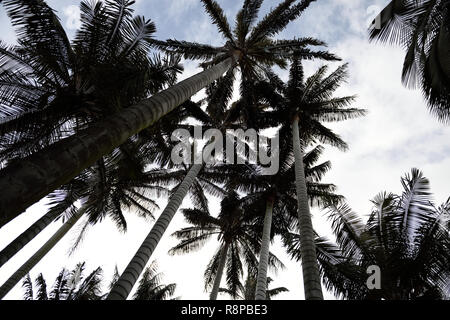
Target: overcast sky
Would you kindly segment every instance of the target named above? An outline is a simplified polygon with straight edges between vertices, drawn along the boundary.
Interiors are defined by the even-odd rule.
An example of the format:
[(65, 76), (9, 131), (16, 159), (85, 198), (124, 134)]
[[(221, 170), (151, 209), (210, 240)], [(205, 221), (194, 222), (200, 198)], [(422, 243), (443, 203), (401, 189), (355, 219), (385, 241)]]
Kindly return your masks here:
[[(330, 50), (349, 63), (350, 79), (338, 92), (339, 95), (358, 95), (355, 107), (365, 108), (370, 112), (365, 118), (343, 122), (331, 127), (350, 144), (350, 150), (344, 154), (328, 146), (322, 160), (332, 160), (333, 168), (323, 181), (337, 184), (339, 194), (344, 195), (352, 208), (363, 216), (369, 214), (371, 207), (370, 200), (381, 191), (401, 192), (400, 177), (414, 167), (421, 169), (430, 180), (437, 204), (443, 203), (450, 194), (448, 186), (450, 179), (450, 146), (448, 142), (450, 128), (441, 124), (430, 114), (419, 91), (413, 91), (403, 88), (400, 80), (404, 54), (400, 48), (368, 43), (366, 30), (372, 18), (387, 4), (388, 0), (317, 0), (304, 14), (301, 18), (291, 24), (278, 38), (286, 39), (297, 37), (312, 36), (327, 42)], [(66, 253), (77, 234), (78, 229), (71, 232), (30, 272), (34, 279), (41, 271), (51, 285), (62, 267), (73, 268), (78, 261), (87, 261), (88, 272), (102, 265), (106, 279), (111, 279), (115, 264), (122, 272), (152, 226), (152, 222), (139, 219), (129, 213), (127, 217), (129, 228), (127, 234), (120, 234), (109, 220), (91, 228), (87, 237), (80, 248), (69, 258)], [(199, 0), (139, 0), (135, 6), (137, 13), (155, 21), (157, 28), (156, 38), (164, 40), (170, 38), (220, 45), (223, 40), (204, 12)], [(168, 256), (167, 251), (177, 242), (168, 235), (185, 225), (178, 213), (152, 258), (157, 260), (167, 283), (174, 282), (178, 284), (176, 295), (184, 299), (207, 299), (209, 294), (204, 292), (203, 273), (207, 264), (217, 247), (217, 242), (211, 241), (201, 250), (188, 256)], [(276, 240), (273, 251), (288, 268), (271, 277), (275, 279), (272, 286), (286, 286), (291, 292), (281, 294), (278, 299), (304, 299), (300, 264), (289, 260)], [(45, 213), (43, 204), (37, 204), (0, 231), (0, 248), (5, 246), (26, 228)], [(0, 271), (1, 284), (56, 231), (61, 223), (55, 223), (43, 232), (28, 246), (6, 264)], [(57, 11), (68, 33), (72, 36), (79, 23), (78, 0), (47, 0), (49, 4)], [(0, 39), (10, 43), (14, 42), (14, 33), (2, 8), (0, 12)], [(242, 4), (242, 0), (218, 0), (233, 25), (235, 15)], [(329, 234), (329, 224), (321, 211), (314, 209), (314, 226), (323, 235)], [(183, 79), (199, 71), (196, 63), (186, 62)], [(23, 292), (21, 285), (17, 285), (6, 298), (21, 299)], [(260, 16), (264, 15), (272, 7), (278, 4), (278, 0), (265, 0)], [(313, 73), (323, 62), (306, 63), (305, 69), (308, 76)], [(217, 212), (218, 204), (212, 203), (211, 208)], [(182, 206), (189, 207), (191, 202), (186, 200)], [(332, 293), (326, 293), (326, 298), (333, 299)], [(285, 80), (288, 72), (280, 72)], [(330, 70), (340, 64), (332, 63)], [(160, 200), (162, 209), (166, 201)]]

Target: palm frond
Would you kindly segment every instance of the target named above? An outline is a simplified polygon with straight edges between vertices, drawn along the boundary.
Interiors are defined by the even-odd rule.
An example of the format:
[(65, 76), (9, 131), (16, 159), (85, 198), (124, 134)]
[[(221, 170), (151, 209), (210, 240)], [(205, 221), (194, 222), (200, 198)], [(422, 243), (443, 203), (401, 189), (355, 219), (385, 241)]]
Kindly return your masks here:
[(211, 18), (213, 23), (217, 26), (221, 34), (229, 41), (234, 42), (234, 41), (230, 26), (224, 13), (222, 9), (216, 1), (212, 0), (201, 0), (206, 11)]

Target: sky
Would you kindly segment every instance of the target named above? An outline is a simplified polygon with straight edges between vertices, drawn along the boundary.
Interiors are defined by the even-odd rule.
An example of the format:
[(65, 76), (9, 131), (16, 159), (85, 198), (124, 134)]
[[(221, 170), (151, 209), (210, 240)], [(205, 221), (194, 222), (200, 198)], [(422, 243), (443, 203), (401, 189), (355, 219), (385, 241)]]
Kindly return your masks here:
[[(329, 50), (342, 58), (342, 62), (330, 63), (330, 71), (343, 63), (349, 63), (349, 80), (338, 90), (337, 95), (358, 95), (354, 107), (365, 108), (369, 112), (366, 117), (329, 126), (349, 144), (350, 149), (345, 153), (327, 146), (321, 161), (331, 160), (333, 168), (322, 181), (336, 184), (339, 193), (345, 196), (349, 205), (364, 218), (370, 213), (371, 205), (370, 200), (381, 191), (402, 192), (400, 177), (414, 168), (419, 168), (430, 181), (436, 204), (442, 204), (450, 194), (448, 184), (450, 180), (450, 146), (448, 142), (450, 127), (440, 123), (428, 111), (420, 91), (403, 88), (401, 81), (401, 75), (404, 53), (401, 48), (367, 42), (367, 28), (373, 18), (390, 1), (384, 0), (318, 0), (297, 20), (276, 37), (282, 39), (311, 36), (327, 42)], [(134, 217), (131, 212), (127, 215), (128, 231), (125, 235), (118, 232), (111, 221), (107, 220), (91, 228), (85, 240), (77, 251), (68, 258), (67, 253), (80, 228), (78, 224), (31, 272), (32, 279), (42, 272), (50, 285), (62, 267), (72, 268), (80, 261), (86, 261), (88, 272), (102, 265), (106, 279), (111, 279), (115, 265), (122, 272), (151, 228), (153, 222)], [(138, 0), (135, 6), (136, 13), (152, 19), (158, 28), (155, 37), (162, 40), (172, 38), (215, 45), (223, 44), (223, 40), (203, 10), (199, 0)], [(169, 235), (187, 224), (178, 212), (152, 258), (157, 260), (166, 283), (178, 283), (176, 295), (184, 299), (202, 300), (208, 298), (208, 293), (204, 291), (203, 273), (207, 264), (217, 248), (217, 242), (211, 241), (200, 250), (187, 256), (168, 256), (167, 251), (178, 242)], [(300, 263), (290, 260), (276, 239), (271, 249), (285, 263), (286, 269), (270, 276), (275, 279), (273, 287), (284, 286), (291, 291), (278, 295), (278, 299), (304, 299)], [(4, 247), (25, 229), (45, 213), (44, 200), (29, 209), (0, 231), (0, 248)], [(47, 228), (0, 270), (1, 284), (59, 228), (60, 221)], [(49, 4), (56, 10), (68, 34), (72, 37), (79, 24), (78, 0), (47, 0)], [(10, 43), (15, 42), (15, 36), (4, 10), (0, 8), (0, 39)], [(325, 212), (313, 208), (313, 225), (321, 235), (329, 235), (330, 229)], [(242, 2), (237, 0), (218, 0), (232, 25)], [(180, 79), (186, 78), (200, 71), (197, 62), (184, 61), (185, 71)], [(304, 64), (306, 75), (311, 75), (323, 62), (315, 61)], [(21, 299), (23, 292), (19, 283), (5, 299)], [(259, 16), (278, 4), (279, 0), (265, 0)], [(217, 214), (219, 207), (217, 201), (212, 199), (211, 210)], [(325, 292), (326, 299), (335, 299), (331, 292)], [(288, 72), (282, 70), (279, 75), (286, 80)], [(191, 203), (187, 198), (182, 207), (190, 207)], [(162, 198), (159, 202), (163, 210), (166, 201)]]

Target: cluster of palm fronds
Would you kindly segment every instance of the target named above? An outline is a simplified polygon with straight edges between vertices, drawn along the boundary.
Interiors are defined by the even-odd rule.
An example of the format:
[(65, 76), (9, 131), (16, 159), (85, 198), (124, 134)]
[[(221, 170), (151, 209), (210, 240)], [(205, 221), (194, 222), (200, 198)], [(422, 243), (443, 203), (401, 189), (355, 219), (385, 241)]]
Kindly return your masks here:
[[(143, 17), (133, 15), (131, 0), (81, 1), (81, 25), (73, 41), (69, 40), (52, 9), (42, 0), (2, 0), (3, 5), (17, 30), (18, 46), (0, 45), (0, 165), (5, 167), (0, 175), (0, 227), (11, 221), (30, 205), (48, 195), (50, 209), (47, 213), (0, 252), (0, 267), (53, 221), (60, 218), (65, 222), (50, 240), (0, 287), (0, 297), (4, 297), (56, 244), (82, 217), (86, 218), (73, 250), (80, 244), (89, 226), (110, 217), (121, 231), (127, 231), (126, 214), (133, 213), (152, 220), (159, 207), (157, 200), (168, 195), (168, 203), (126, 269), (116, 276), (107, 294), (102, 295), (99, 268), (82, 281), (83, 263), (72, 272), (63, 270), (49, 295), (42, 275), (36, 281), (38, 299), (126, 299), (140, 278), (134, 298), (145, 300), (165, 299), (173, 295), (174, 285), (162, 286), (155, 268), (144, 269), (185, 197), (189, 195), (194, 208), (181, 210), (190, 225), (173, 234), (180, 242), (169, 253), (187, 253), (200, 248), (207, 240), (216, 237), (220, 245), (205, 270), (205, 286), (214, 300), (222, 290), (233, 298), (268, 299), (286, 288), (268, 289), (268, 270), (282, 268), (283, 264), (269, 250), (274, 237), (281, 237), (289, 253), (302, 261), (305, 295), (307, 299), (323, 299), (321, 281), (338, 295), (348, 298), (409, 299), (443, 297), (448, 274), (448, 230), (440, 220), (449, 213), (449, 204), (437, 209), (431, 205), (427, 182), (417, 170), (403, 180), (405, 192), (402, 196), (384, 195), (373, 200), (377, 207), (365, 226), (349, 209), (333, 184), (321, 182), (332, 166), (329, 161), (317, 164), (326, 144), (346, 151), (348, 145), (325, 124), (365, 116), (365, 110), (352, 107), (355, 96), (336, 97), (335, 93), (349, 75), (346, 64), (331, 72), (324, 66), (308, 77), (304, 74), (303, 61), (313, 59), (336, 61), (341, 59), (323, 49), (325, 43), (315, 38), (274, 39), (288, 24), (300, 16), (314, 0), (283, 0), (257, 23), (262, 0), (245, 0), (232, 30), (221, 7), (213, 0), (200, 1), (227, 43), (219, 47), (171, 39), (164, 41), (154, 39), (155, 25)], [(261, 164), (174, 164), (172, 158), (175, 144), (171, 134), (180, 127), (194, 133), (196, 122), (206, 129), (218, 129), (224, 134), (230, 129), (256, 129), (259, 134), (268, 129), (276, 132), (280, 145), (263, 146), (279, 160), (279, 169), (274, 175), (264, 175)], [(316, 235), (311, 222), (310, 206), (330, 210), (336, 245)], [(366, 267), (377, 264), (383, 271), (383, 290), (373, 291), (365, 287)], [(177, 75), (182, 71), (181, 58), (201, 60), (202, 72), (177, 84)], [(244, 140), (231, 142), (241, 145), (237, 157), (248, 162), (252, 146)], [(289, 80), (285, 82), (274, 72), (274, 67), (289, 68)], [(213, 196), (220, 199), (220, 212), (214, 215), (208, 207)], [(27, 300), (33, 298), (33, 287), (29, 276), (25, 282)], [(195, 102), (189, 98), (201, 89), (206, 89), (206, 98)], [(237, 77), (239, 81), (239, 98), (233, 102), (233, 89)], [(230, 157), (227, 150), (215, 156), (221, 160)], [(189, 148), (198, 149), (199, 142), (195, 140)], [(225, 273), (227, 288), (220, 288)], [(150, 54), (152, 48), (165, 53)]]
[[(24, 300), (101, 300), (106, 298), (106, 294), (102, 294), (104, 285), (102, 285), (103, 277), (103, 272), (100, 267), (92, 271), (89, 275), (85, 276), (86, 263), (84, 262), (76, 265), (72, 272), (64, 268), (60, 272), (49, 290), (47, 283), (42, 273), (38, 275), (34, 282), (34, 284), (29, 274), (25, 278), (22, 285), (24, 289)], [(158, 272), (158, 267), (155, 261), (149, 266), (145, 271), (143, 276), (133, 297), (133, 300), (167, 300), (173, 296), (176, 288), (176, 284), (170, 284), (166, 285), (161, 283), (163, 275)], [(109, 289), (112, 287), (119, 276), (116, 268), (113, 278), (109, 285)]]
[(410, 87), (420, 86), (428, 102), (430, 110), (441, 120), (447, 123), (450, 119), (450, 3), (446, 0), (392, 0), (379, 15), (377, 26), (371, 30), (369, 38), (401, 45), (406, 51), (402, 76), (403, 82)]

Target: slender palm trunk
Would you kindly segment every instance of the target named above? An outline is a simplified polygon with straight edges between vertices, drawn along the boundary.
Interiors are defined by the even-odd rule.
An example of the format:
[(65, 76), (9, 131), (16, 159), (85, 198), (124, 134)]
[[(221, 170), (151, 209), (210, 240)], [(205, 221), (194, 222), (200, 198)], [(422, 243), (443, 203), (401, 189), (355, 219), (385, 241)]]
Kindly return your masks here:
[(175, 85), (147, 99), (89, 127), (72, 136), (50, 146), (24, 159), (17, 161), (0, 171), (0, 224), (0, 228), (19, 215), (27, 208), (63, 184), (68, 182), (86, 168), (93, 164), (104, 155), (108, 154), (116, 147), (122, 144), (130, 137), (148, 127), (181, 104), (197, 92), (217, 79), (232, 67), (233, 58), (229, 58), (221, 63)]
[(272, 199), (268, 199), (266, 205), (266, 210), (265, 214), (263, 231), (261, 247), (260, 258), (258, 269), (258, 274), (257, 278), (255, 300), (267, 300), (267, 293), (266, 295), (267, 288), (267, 276), (269, 256), (270, 240), (271, 231), (274, 200)]
[(320, 275), (316, 252), (312, 222), (308, 200), (306, 181), (303, 162), (303, 153), (299, 133), (299, 121), (297, 117), (293, 122), (292, 126), (293, 144), (295, 160), (295, 167), (296, 185), (298, 205), (298, 212), (300, 239), (300, 247), (302, 258), (302, 265), (304, 288), (306, 300), (323, 300)]
[(225, 266), (229, 247), (229, 243), (227, 242), (226, 242), (222, 250), (220, 257), (220, 259), (216, 276), (214, 282), (212, 290), (210, 296), (210, 300), (217, 300), (217, 298)]
[(0, 267), (4, 265), (7, 262), (33, 239), (52, 222), (57, 218), (60, 212), (56, 211), (50, 211), (43, 216), (3, 249), (0, 253)]
[(60, 227), (57, 231), (40, 249), (19, 268), (0, 288), (0, 299), (2, 299), (23, 277), (27, 275), (36, 264), (40, 262), (43, 257), (59, 242), (76, 223), (81, 217), (84, 213), (86, 209), (82, 208), (72, 217)]
[(109, 300), (125, 300), (128, 296), (137, 280), (148, 262), (156, 247), (184, 199), (195, 179), (203, 167), (203, 164), (194, 164), (176, 191), (170, 199), (168, 204), (158, 219), (142, 244), (123, 273), (115, 284), (107, 298)]

